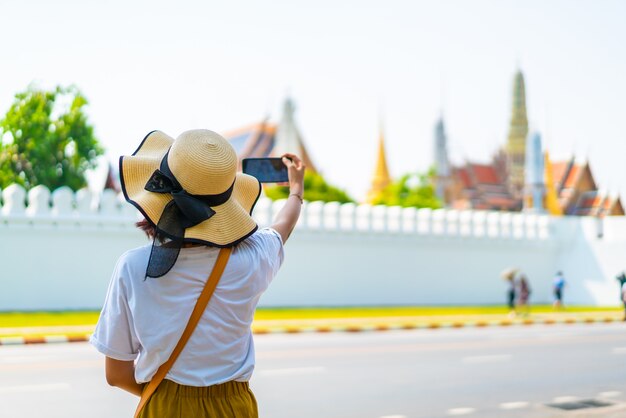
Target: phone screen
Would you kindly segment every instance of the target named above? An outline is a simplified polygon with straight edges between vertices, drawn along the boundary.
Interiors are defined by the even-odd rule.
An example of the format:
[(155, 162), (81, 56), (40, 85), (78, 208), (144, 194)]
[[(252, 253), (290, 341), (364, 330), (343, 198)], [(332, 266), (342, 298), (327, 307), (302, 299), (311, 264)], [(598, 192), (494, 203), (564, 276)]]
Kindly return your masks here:
[(248, 158), (242, 160), (242, 168), (243, 172), (253, 176), (263, 183), (279, 183), (288, 182), (288, 175), (287, 168), (283, 163), (281, 158)]

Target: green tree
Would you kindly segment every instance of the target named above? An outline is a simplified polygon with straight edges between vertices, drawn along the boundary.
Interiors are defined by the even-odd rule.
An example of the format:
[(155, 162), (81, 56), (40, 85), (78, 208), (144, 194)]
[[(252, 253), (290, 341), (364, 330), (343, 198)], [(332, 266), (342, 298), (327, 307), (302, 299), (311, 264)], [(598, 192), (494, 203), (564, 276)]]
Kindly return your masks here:
[(377, 199), (372, 203), (393, 206), (428, 208), (436, 209), (442, 207), (442, 202), (437, 198), (434, 187), (432, 183), (433, 174), (432, 170), (424, 174), (406, 174), (386, 187)]
[[(323, 177), (319, 174), (309, 172), (305, 172), (304, 183), (304, 190), (305, 188), (304, 198), (308, 201), (338, 202), (343, 203), (354, 202), (354, 200), (344, 191), (327, 183)], [(275, 200), (287, 198), (289, 194), (289, 188), (281, 186), (275, 186), (265, 188), (265, 193), (268, 198)]]
[(13, 103), (0, 124), (3, 135), (0, 145), (0, 187), (4, 188), (14, 182), (28, 189), (41, 184), (52, 190), (62, 186), (70, 186), (74, 191), (86, 186), (85, 171), (95, 166), (97, 156), (102, 154), (103, 150), (94, 135), (92, 126), (88, 122), (83, 109), (88, 103), (85, 97), (75, 86), (67, 87), (58, 87), (50, 92), (30, 86), (26, 91), (16, 94)]

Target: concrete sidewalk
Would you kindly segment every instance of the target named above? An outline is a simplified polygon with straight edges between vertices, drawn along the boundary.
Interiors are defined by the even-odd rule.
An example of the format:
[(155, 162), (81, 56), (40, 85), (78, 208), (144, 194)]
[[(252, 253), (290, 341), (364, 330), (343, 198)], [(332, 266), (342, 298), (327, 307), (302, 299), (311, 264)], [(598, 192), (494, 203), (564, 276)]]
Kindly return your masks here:
[[(571, 313), (563, 310), (563, 312), (541, 313), (512, 317), (501, 314), (488, 315), (484, 314), (470, 315), (458, 315), (375, 317), (270, 320), (258, 320), (253, 323), (252, 329), (255, 334), (294, 333), (362, 332), (398, 330), (480, 327), (496, 327), (562, 324), (596, 324), (621, 322), (623, 317), (621, 312), (611, 311)], [(0, 345), (72, 342), (87, 341), (95, 325), (75, 325), (73, 326), (26, 327), (0, 328)]]

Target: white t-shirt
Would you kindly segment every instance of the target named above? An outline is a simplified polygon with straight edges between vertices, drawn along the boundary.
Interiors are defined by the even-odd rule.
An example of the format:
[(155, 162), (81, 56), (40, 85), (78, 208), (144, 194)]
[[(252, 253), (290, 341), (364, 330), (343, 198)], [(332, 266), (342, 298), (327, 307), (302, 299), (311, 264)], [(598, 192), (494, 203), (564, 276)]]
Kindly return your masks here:
[[(90, 340), (91, 344), (103, 354), (114, 359), (128, 361), (136, 359), (135, 378), (138, 383), (149, 382), (160, 365), (167, 360), (180, 338), (198, 298), (214, 265), (219, 249), (205, 246), (182, 248), (175, 266), (164, 277), (144, 279), (151, 247), (147, 245), (124, 253), (118, 261), (112, 276), (107, 295), (96, 329)], [(261, 295), (265, 291), (281, 265), (284, 257), (282, 239), (274, 229), (265, 228), (258, 231), (235, 247), (207, 308), (185, 347), (165, 378), (187, 386), (208, 386), (229, 381), (249, 381), (254, 368), (255, 357), (251, 326), (255, 309)]]

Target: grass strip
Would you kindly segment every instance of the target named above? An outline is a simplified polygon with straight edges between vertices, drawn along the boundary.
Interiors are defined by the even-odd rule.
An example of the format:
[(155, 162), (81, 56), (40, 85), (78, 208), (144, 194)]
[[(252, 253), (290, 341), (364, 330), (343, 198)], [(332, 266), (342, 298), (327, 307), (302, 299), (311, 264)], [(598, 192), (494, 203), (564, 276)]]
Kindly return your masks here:
[[(342, 318), (395, 317), (408, 316), (406, 317), (441, 316), (452, 315), (456, 316), (471, 315), (493, 315), (500, 314), (505, 315), (509, 313), (508, 307), (504, 306), (392, 306), (388, 307), (314, 307), (258, 308), (254, 320), (306, 319)], [(570, 314), (579, 313), (620, 312), (622, 308), (616, 307), (572, 306), (557, 312)], [(531, 307), (531, 313), (556, 313), (551, 305), (539, 305)]]
[(0, 312), (0, 328), (38, 327), (51, 326), (95, 325), (99, 317), (99, 311), (52, 311), (48, 312)]
[[(304, 307), (258, 308), (255, 317), (255, 321), (278, 320), (290, 320), (360, 318), (413, 317), (463, 316), (488, 315), (505, 315), (509, 312), (506, 306), (407, 306), (367, 307)], [(95, 325), (99, 316), (99, 311), (54, 311), (50, 312), (0, 312), (0, 328), (40, 327), (53, 326)], [(550, 305), (538, 305), (531, 308), (531, 314), (577, 314), (612, 313), (623, 312), (620, 307), (570, 306), (556, 313)]]

